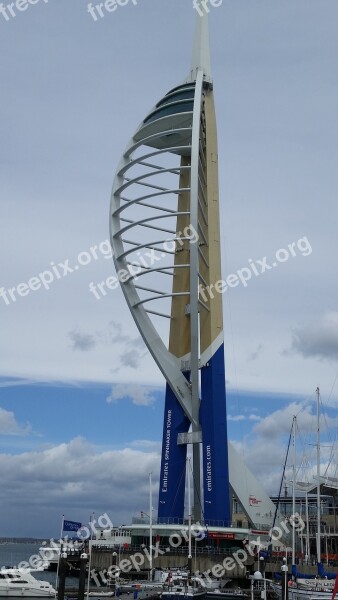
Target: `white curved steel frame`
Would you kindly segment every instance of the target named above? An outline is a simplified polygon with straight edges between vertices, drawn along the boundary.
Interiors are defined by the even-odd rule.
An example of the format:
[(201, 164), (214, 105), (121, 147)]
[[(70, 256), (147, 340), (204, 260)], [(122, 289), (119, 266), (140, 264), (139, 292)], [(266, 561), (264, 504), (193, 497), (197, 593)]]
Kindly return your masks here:
[[(189, 240), (190, 254), (189, 264), (175, 265), (142, 266), (128, 259), (131, 254), (146, 248), (156, 252), (175, 254), (175, 250), (171, 251), (162, 246), (168, 243), (168, 235), (172, 236), (171, 241), (178, 241), (176, 229), (157, 226), (158, 222), (170, 218), (188, 215), (190, 224), (195, 232), (199, 231), (199, 207), (201, 171), (200, 146), (200, 131), (203, 89), (203, 72), (201, 68), (197, 73), (195, 82), (181, 86), (169, 94), (164, 106), (159, 103), (148, 115), (129, 142), (117, 170), (113, 186), (111, 201), (111, 239), (115, 265), (126, 301), (146, 346), (166, 379), (190, 421), (194, 432), (200, 432), (199, 419), (199, 300), (198, 296), (200, 251), (195, 239)], [(183, 374), (178, 359), (169, 352), (148, 314), (171, 318), (170, 314), (146, 307), (149, 303), (177, 295), (186, 295), (189, 308), (191, 328), (190, 382)], [(160, 273), (173, 276), (174, 268), (190, 268), (190, 289), (179, 293), (166, 293), (162, 290), (139, 285), (138, 279), (151, 273)], [(190, 191), (190, 211), (179, 211), (172, 208), (172, 204), (163, 205), (158, 201)], [(191, 156), (191, 164), (174, 167), (163, 167), (154, 163), (155, 159), (175, 154), (181, 156)], [(190, 185), (169, 187), (161, 182), (169, 174), (181, 176), (184, 171), (190, 172)], [(192, 114), (181, 112), (181, 107), (187, 100), (177, 101), (176, 97), (180, 92), (180, 88), (194, 91)], [(137, 241), (137, 236), (132, 235), (142, 227), (165, 234), (152, 241), (148, 240)], [(126, 211), (133, 207), (150, 209), (154, 213), (143, 218), (124, 218)], [(163, 109), (175, 110), (175, 105), (177, 111), (156, 120), (156, 111)], [(144, 168), (144, 172), (135, 176), (129, 175), (133, 167)], [(156, 149), (136, 156), (137, 152), (143, 147)], [(127, 197), (129, 189), (139, 189), (135, 197)], [(151, 189), (148, 194), (141, 193), (145, 185)], [(186, 126), (181, 126), (182, 118), (191, 122)], [(150, 292), (145, 298), (140, 296), (140, 291)], [(152, 130), (149, 135), (149, 119)], [(181, 241), (188, 238), (180, 237)]]

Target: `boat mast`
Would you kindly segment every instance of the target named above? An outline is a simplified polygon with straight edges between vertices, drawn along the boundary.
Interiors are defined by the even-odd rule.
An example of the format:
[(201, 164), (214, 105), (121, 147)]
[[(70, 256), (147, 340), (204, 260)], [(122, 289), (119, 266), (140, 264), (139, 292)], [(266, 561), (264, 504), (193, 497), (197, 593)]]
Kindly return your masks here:
[(188, 485), (188, 571), (189, 571), (188, 575), (189, 579), (191, 579), (192, 573), (192, 550), (191, 527), (192, 518), (191, 509), (191, 498), (190, 475), (190, 459), (188, 459), (188, 467), (187, 471)]
[(310, 555), (310, 549), (309, 530), (309, 517), (308, 498), (308, 491), (306, 491), (306, 496), (305, 494), (306, 502), (306, 548), (306, 554), (309, 561)]
[(93, 512), (91, 516), (90, 517), (90, 530), (89, 551), (89, 560), (88, 569), (87, 588), (86, 599), (88, 600), (90, 591), (90, 578), (92, 561), (93, 545), (92, 547), (93, 533), (93, 525), (95, 513)]
[[(294, 519), (295, 511), (295, 499), (296, 477), (296, 416), (293, 416), (293, 466), (292, 489), (292, 514)], [(295, 565), (295, 527), (292, 527), (292, 565)]]
[(316, 538), (317, 554), (317, 563), (320, 564), (321, 562), (321, 533), (320, 529), (321, 521), (320, 491), (320, 391), (318, 386), (316, 390), (317, 400), (317, 534)]
[(152, 581), (153, 556), (152, 555), (152, 517), (153, 512), (152, 501), (152, 472), (150, 472), (149, 475), (149, 516), (150, 520), (149, 535), (149, 580)]

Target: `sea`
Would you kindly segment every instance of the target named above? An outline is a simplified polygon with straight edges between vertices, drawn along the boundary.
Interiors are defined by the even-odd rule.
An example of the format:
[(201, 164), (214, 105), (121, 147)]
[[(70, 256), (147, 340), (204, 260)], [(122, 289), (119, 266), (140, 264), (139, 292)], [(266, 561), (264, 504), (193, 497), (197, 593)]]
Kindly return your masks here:
[[(0, 545), (0, 567), (16, 567), (20, 562), (25, 561), (29, 562), (29, 559), (33, 556), (38, 554), (41, 543), (30, 543), (2, 542)], [(51, 583), (53, 587), (55, 587), (56, 581), (56, 571), (46, 571), (37, 571), (32, 573), (36, 579), (47, 581)], [(78, 579), (74, 577), (67, 577), (66, 582), (66, 587), (78, 587)]]

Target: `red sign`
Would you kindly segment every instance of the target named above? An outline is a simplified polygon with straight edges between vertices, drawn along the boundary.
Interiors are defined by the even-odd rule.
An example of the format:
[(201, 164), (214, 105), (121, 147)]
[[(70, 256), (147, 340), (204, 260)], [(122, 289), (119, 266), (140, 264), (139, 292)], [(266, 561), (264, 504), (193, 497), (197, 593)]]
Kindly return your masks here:
[(231, 540), (235, 539), (235, 534), (233, 533), (223, 533), (209, 532), (208, 535), (209, 538), (220, 539), (231, 539)]
[(252, 495), (250, 495), (249, 498), (249, 505), (251, 506), (255, 506), (262, 502), (261, 500), (256, 499), (256, 497)]

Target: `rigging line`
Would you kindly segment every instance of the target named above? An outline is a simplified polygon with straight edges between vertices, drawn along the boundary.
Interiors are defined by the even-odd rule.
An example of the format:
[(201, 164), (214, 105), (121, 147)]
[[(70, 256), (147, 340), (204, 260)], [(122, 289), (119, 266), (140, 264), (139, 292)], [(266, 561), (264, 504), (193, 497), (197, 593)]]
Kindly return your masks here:
[[(302, 446), (302, 454), (299, 461), (299, 465), (296, 471), (296, 476), (300, 476), (298, 475), (303, 471), (309, 471), (311, 466), (311, 464), (308, 458), (306, 450), (306, 445), (310, 445), (305, 442), (303, 434), (301, 432), (298, 421), (296, 421), (297, 433), (297, 438), (300, 442), (301, 443), (297, 444)], [(310, 478), (308, 474), (304, 476), (307, 480), (307, 482), (310, 482)], [(302, 478), (303, 480), (303, 475)]]
[[(299, 411), (295, 415), (297, 418), (299, 414), (305, 410), (309, 408), (310, 408), (311, 412), (309, 415), (310, 417), (314, 418), (314, 415), (312, 414), (313, 394), (310, 394), (301, 404)], [(304, 449), (306, 445), (310, 445), (308, 441), (307, 440), (310, 436), (310, 432), (302, 432), (301, 430), (299, 421), (297, 421), (297, 430), (299, 434), (300, 438), (303, 443), (304, 447)]]
[(327, 414), (324, 412), (325, 408), (324, 404), (323, 403), (321, 397), (320, 399), (320, 414), (322, 417), (325, 423), (327, 430), (329, 431), (328, 421), (327, 418)]
[(320, 399), (320, 404), (322, 409), (321, 413), (324, 419), (328, 432), (328, 436), (330, 444), (331, 451), (329, 456), (327, 465), (323, 477), (328, 476), (328, 471), (334, 459), (336, 451), (335, 448), (335, 441), (332, 437), (330, 433), (328, 422), (327, 417), (328, 419), (328, 415), (324, 413), (324, 405), (322, 401), (322, 399)]
[[(297, 447), (303, 443), (303, 440), (297, 420), (296, 421), (296, 429), (297, 443)], [(296, 479), (298, 475), (299, 470), (300, 472), (302, 461), (303, 463), (303, 458), (300, 462), (299, 460), (300, 463), (298, 467), (298, 471), (296, 468)], [(303, 457), (305, 448), (303, 445)]]
[(338, 370), (337, 370), (331, 390), (327, 399), (327, 402), (329, 402), (329, 400), (330, 400), (335, 386), (338, 378)]
[(298, 471), (303, 471), (304, 474), (300, 477), (303, 481), (305, 478), (306, 484), (310, 482), (309, 472), (311, 465), (305, 450), (305, 448), (304, 447), (303, 453), (299, 461), (300, 465), (299, 463)]
[(303, 433), (300, 428), (299, 423), (300, 422), (296, 421), (297, 432), (297, 436), (299, 440), (300, 444), (302, 448), (303, 456), (307, 457), (306, 450), (306, 446), (310, 444), (307, 442), (305, 437)]
[(277, 517), (280, 501), (283, 483), (283, 481), (285, 477), (286, 466), (292, 437), (292, 431), (293, 427), (291, 427), (287, 449), (286, 456), (283, 469), (279, 491), (278, 498), (275, 511), (272, 527), (270, 531), (269, 542), (270, 544), (272, 540), (272, 536), (271, 533), (274, 529)]

